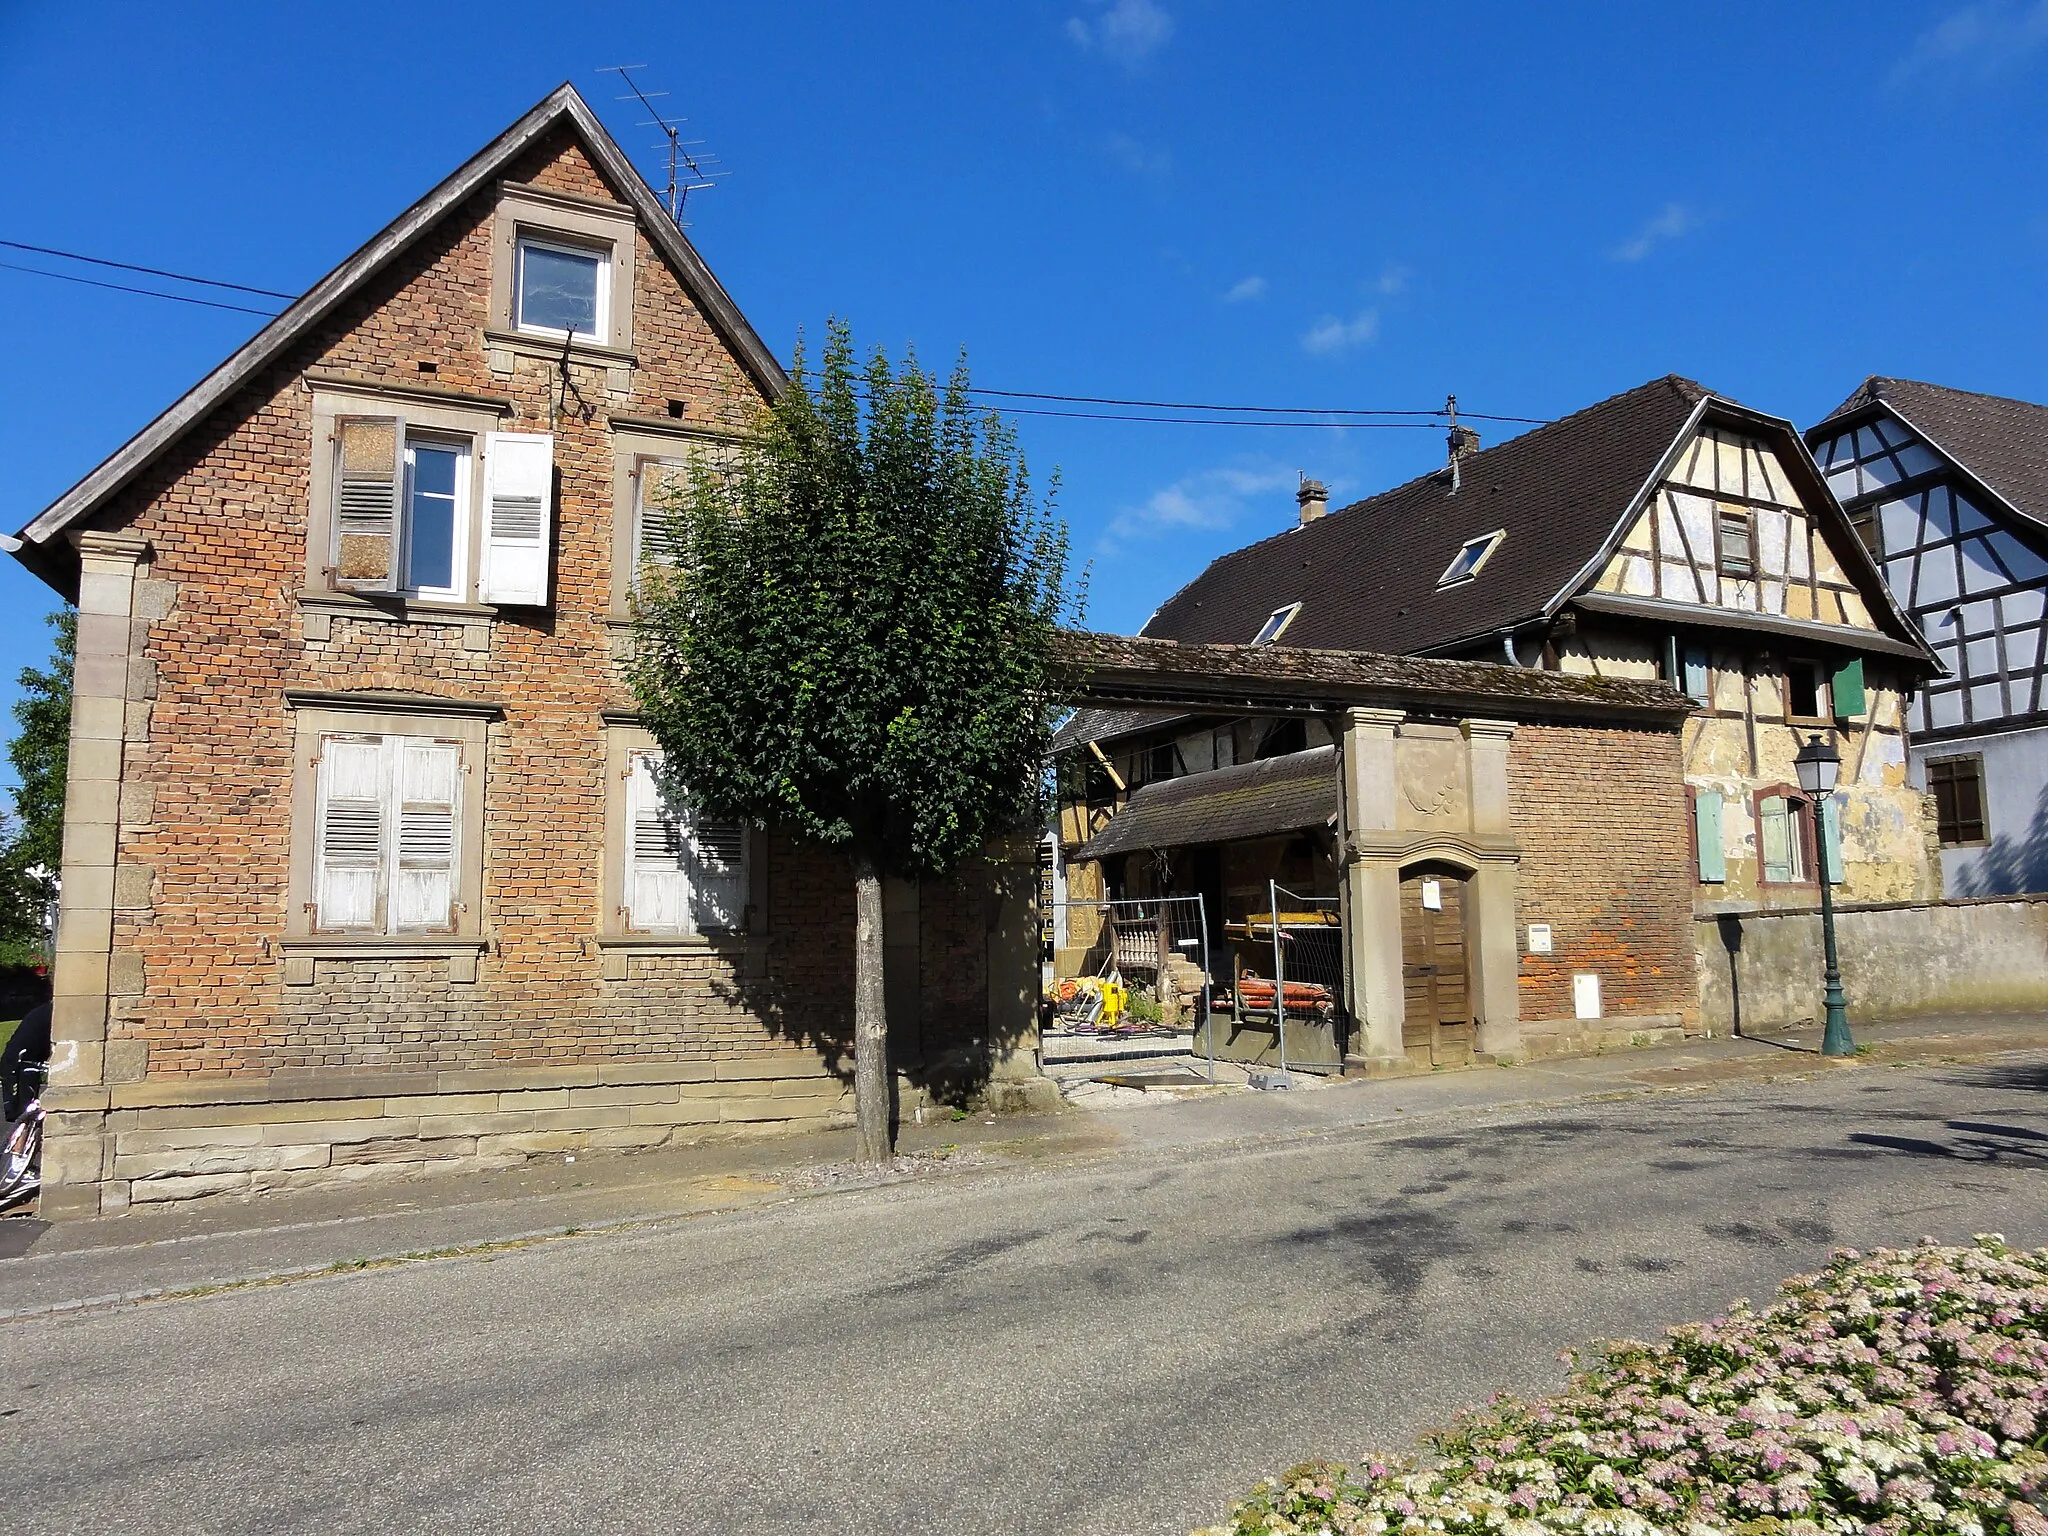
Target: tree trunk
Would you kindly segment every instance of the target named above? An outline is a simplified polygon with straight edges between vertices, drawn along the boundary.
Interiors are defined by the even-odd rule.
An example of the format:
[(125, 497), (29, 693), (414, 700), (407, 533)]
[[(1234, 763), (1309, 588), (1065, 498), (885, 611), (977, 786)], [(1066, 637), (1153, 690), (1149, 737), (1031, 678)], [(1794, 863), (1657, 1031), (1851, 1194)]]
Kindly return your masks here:
[(873, 856), (860, 853), (855, 856), (857, 915), (855, 946), (855, 1103), (859, 1145), (858, 1158), (864, 1162), (883, 1162), (894, 1156), (884, 968), (884, 921), (881, 879)]

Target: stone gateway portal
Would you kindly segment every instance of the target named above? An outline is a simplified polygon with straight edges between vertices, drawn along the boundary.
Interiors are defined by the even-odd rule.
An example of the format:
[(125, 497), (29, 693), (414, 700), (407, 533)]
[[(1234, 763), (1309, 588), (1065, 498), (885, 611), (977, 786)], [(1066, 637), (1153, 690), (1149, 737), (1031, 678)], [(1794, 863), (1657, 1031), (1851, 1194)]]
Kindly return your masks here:
[(1404, 1001), (1403, 1044), (1408, 1055), (1418, 1065), (1453, 1066), (1470, 1064), (1475, 1050), (1466, 943), (1466, 875), (1451, 865), (1435, 862), (1420, 864), (1402, 873), (1400, 911)]

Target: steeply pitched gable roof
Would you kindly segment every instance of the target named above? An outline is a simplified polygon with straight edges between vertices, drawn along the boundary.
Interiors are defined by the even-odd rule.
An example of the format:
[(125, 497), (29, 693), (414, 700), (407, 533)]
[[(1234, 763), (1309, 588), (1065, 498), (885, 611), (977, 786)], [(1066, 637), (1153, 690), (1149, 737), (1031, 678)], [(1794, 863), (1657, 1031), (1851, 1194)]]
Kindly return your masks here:
[[(1618, 522), (1658, 470), (1709, 393), (1691, 380), (1666, 376), (1464, 459), (1456, 495), (1442, 469), (1220, 558), (1162, 607), (1142, 632), (1149, 637), (1210, 643), (1249, 643), (1272, 611), (1298, 599), (1304, 606), (1285, 633), (1290, 646), (1409, 653), (1427, 651), (1545, 613), (1614, 534)], [(1477, 578), (1440, 591), (1438, 581), (1465, 541), (1502, 529), (1507, 535)]]
[[(1247, 644), (1274, 609), (1299, 601), (1303, 606), (1284, 633), (1289, 646), (1409, 654), (1443, 653), (1555, 613), (1595, 578), (1647, 493), (1697, 426), (1711, 424), (1771, 440), (1808, 507), (1834, 526), (1836, 551), (1892, 645), (1872, 647), (1932, 660), (1921, 638), (1899, 609), (1788, 421), (1752, 410), (1677, 375), (1668, 375), (1462, 460), (1457, 492), (1442, 469), (1218, 559), (1162, 607), (1142, 632), (1146, 637), (1214, 644)], [(1438, 583), (1464, 543), (1498, 531), (1505, 535), (1475, 577), (1446, 586)]]
[(269, 364), (529, 146), (562, 123), (572, 127), (599, 170), (635, 210), (641, 231), (674, 269), (686, 292), (764, 393), (777, 394), (787, 381), (781, 366), (574, 87), (564, 83), (318, 283), (28, 525), (22, 535), (29, 544), (47, 544), (95, 511), (260, 369)]
[(2023, 516), (2048, 528), (2048, 406), (2011, 398), (1965, 391), (1925, 382), (1872, 375), (1824, 420), (1804, 434), (1809, 445), (1836, 434), (1844, 427), (1886, 406), (1927, 442)]

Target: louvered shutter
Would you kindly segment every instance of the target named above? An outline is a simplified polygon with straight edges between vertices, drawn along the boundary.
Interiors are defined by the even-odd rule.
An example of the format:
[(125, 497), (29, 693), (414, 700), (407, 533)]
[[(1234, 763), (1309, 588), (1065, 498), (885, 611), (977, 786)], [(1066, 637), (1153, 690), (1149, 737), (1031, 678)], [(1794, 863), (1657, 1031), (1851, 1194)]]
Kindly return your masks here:
[(628, 787), (627, 926), (640, 931), (673, 933), (687, 931), (688, 891), (680, 832), (666, 805), (655, 772), (660, 760), (658, 753), (634, 753)]
[(418, 738), (392, 738), (395, 754), (396, 844), (391, 883), (394, 929), (401, 931), (451, 931), (455, 926), (454, 917), (461, 767), (459, 743)]
[(381, 738), (322, 737), (318, 774), (315, 928), (325, 930), (371, 930), (379, 927), (379, 890), (385, 862), (384, 826), (386, 755)]
[(647, 564), (668, 565), (675, 563), (679, 553), (672, 530), (671, 508), (687, 487), (688, 465), (679, 461), (643, 458), (638, 467), (638, 501), (635, 552), (635, 576)]
[(684, 827), (686, 866), (689, 875), (692, 923), (697, 932), (736, 931), (744, 927), (747, 865), (747, 830), (743, 822), (702, 818), (692, 815)]
[(340, 417), (336, 423), (337, 452), (333, 506), (335, 529), (334, 579), (337, 586), (360, 591), (394, 592), (397, 584), (399, 522), (404, 482), (404, 423), (399, 417)]
[(485, 543), (481, 599), (494, 604), (543, 606), (547, 603), (553, 478), (552, 434), (490, 433), (485, 440)]
[(1838, 884), (1844, 881), (1839, 799), (1831, 795), (1821, 801), (1821, 850), (1822, 876), (1829, 884)]
[(1722, 832), (1723, 797), (1716, 790), (1698, 793), (1694, 800), (1695, 840), (1699, 882), (1704, 883), (1721, 883), (1726, 881), (1726, 863)]

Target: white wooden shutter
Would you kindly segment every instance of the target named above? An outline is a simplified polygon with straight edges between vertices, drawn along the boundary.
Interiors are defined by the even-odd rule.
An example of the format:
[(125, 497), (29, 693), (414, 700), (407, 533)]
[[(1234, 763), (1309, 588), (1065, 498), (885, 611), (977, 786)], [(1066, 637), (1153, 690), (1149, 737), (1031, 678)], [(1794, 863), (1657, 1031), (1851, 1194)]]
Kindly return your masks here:
[(395, 760), (396, 835), (391, 885), (395, 931), (448, 931), (454, 928), (461, 767), (459, 743), (421, 738), (392, 738)]
[(381, 738), (328, 736), (321, 739), (319, 762), (314, 928), (321, 929), (373, 930), (379, 928), (379, 891), (385, 863), (386, 753)]
[(638, 499), (635, 553), (635, 577), (646, 564), (668, 565), (675, 563), (678, 553), (670, 522), (672, 504), (687, 489), (688, 467), (683, 461), (643, 458), (638, 465)]
[(553, 469), (551, 433), (489, 433), (485, 440), (485, 540), (481, 600), (495, 604), (545, 606), (548, 597)]
[(396, 416), (341, 416), (336, 423), (337, 452), (332, 507), (334, 526), (334, 579), (337, 586), (360, 591), (393, 592), (397, 587), (399, 527), (404, 481), (404, 421)]
[(671, 933), (688, 931), (688, 887), (680, 829), (668, 812), (656, 775), (659, 753), (633, 753), (628, 798), (627, 892), (628, 926), (634, 930)]
[(744, 822), (705, 819), (692, 816), (685, 827), (686, 866), (691, 884), (691, 917), (697, 932), (737, 931), (744, 926), (747, 891), (747, 830)]

